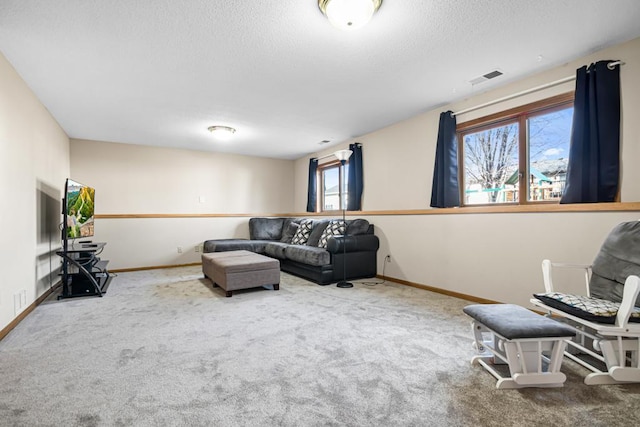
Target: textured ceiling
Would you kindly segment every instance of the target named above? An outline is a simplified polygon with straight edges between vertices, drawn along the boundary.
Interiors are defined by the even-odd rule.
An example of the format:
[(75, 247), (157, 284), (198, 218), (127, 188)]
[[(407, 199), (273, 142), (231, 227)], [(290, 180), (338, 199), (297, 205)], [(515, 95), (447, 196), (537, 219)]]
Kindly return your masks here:
[[(292, 160), (324, 148), (317, 144), (324, 139), (336, 144), (472, 94), (470, 80), (497, 68), (506, 74), (474, 88), (476, 93), (564, 63), (603, 48), (640, 36), (640, 0), (385, 0), (371, 22), (359, 31), (345, 32), (333, 28), (318, 9), (316, 0), (59, 0), (1, 0), (0, 5), (0, 50), (72, 138), (227, 152)], [(232, 141), (214, 141), (206, 127), (217, 124), (232, 126), (238, 129)]]

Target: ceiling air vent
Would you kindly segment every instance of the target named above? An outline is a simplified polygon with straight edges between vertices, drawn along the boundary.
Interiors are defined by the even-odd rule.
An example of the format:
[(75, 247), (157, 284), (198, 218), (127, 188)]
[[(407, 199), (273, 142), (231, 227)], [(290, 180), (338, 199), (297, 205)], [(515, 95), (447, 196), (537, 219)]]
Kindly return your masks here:
[(475, 85), (500, 76), (503, 75), (503, 72), (497, 69), (480, 76), (469, 81), (473, 85)]

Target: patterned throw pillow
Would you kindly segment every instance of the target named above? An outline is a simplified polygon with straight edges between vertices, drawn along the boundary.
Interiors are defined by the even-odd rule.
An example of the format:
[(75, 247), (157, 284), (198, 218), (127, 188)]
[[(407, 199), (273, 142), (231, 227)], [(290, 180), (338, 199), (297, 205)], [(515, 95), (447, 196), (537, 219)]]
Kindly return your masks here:
[(291, 244), (298, 245), (305, 245), (310, 235), (312, 230), (313, 224), (312, 220), (302, 220), (291, 241)]
[[(566, 294), (555, 292), (533, 295), (535, 297), (549, 306), (589, 321), (608, 324), (614, 324), (620, 304), (612, 301), (578, 295)], [(635, 307), (630, 316), (630, 322), (640, 322), (640, 308)]]
[(331, 220), (327, 225), (322, 234), (320, 238), (318, 243), (318, 247), (327, 248), (328, 239), (333, 236), (340, 236), (344, 235), (345, 230), (346, 226), (345, 222), (341, 220)]

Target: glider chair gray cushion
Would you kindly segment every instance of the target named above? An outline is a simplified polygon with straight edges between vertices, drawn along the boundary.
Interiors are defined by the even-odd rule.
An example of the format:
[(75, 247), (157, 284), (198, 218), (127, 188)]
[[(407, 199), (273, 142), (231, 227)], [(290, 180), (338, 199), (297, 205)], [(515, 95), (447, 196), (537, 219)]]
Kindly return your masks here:
[[(604, 242), (592, 265), (592, 276), (590, 282), (590, 293), (592, 297), (620, 303), (622, 299), (624, 283), (629, 275), (640, 275), (640, 221), (631, 221), (619, 224), (612, 230)], [(640, 296), (634, 305), (640, 306)]]
[(566, 325), (548, 318), (532, 312), (523, 307), (511, 304), (474, 304), (463, 307), (463, 312), (486, 326), (493, 331), (510, 340), (514, 339), (548, 337), (571, 337), (576, 335), (572, 328)]

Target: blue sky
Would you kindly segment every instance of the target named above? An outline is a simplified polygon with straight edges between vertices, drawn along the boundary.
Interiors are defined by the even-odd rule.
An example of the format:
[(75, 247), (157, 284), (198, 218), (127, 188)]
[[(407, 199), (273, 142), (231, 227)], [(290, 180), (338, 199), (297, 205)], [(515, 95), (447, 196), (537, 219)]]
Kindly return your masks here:
[(530, 161), (551, 160), (562, 158), (567, 159), (569, 155), (570, 135), (572, 123), (573, 111), (573, 107), (547, 114), (530, 118), (529, 123)]

